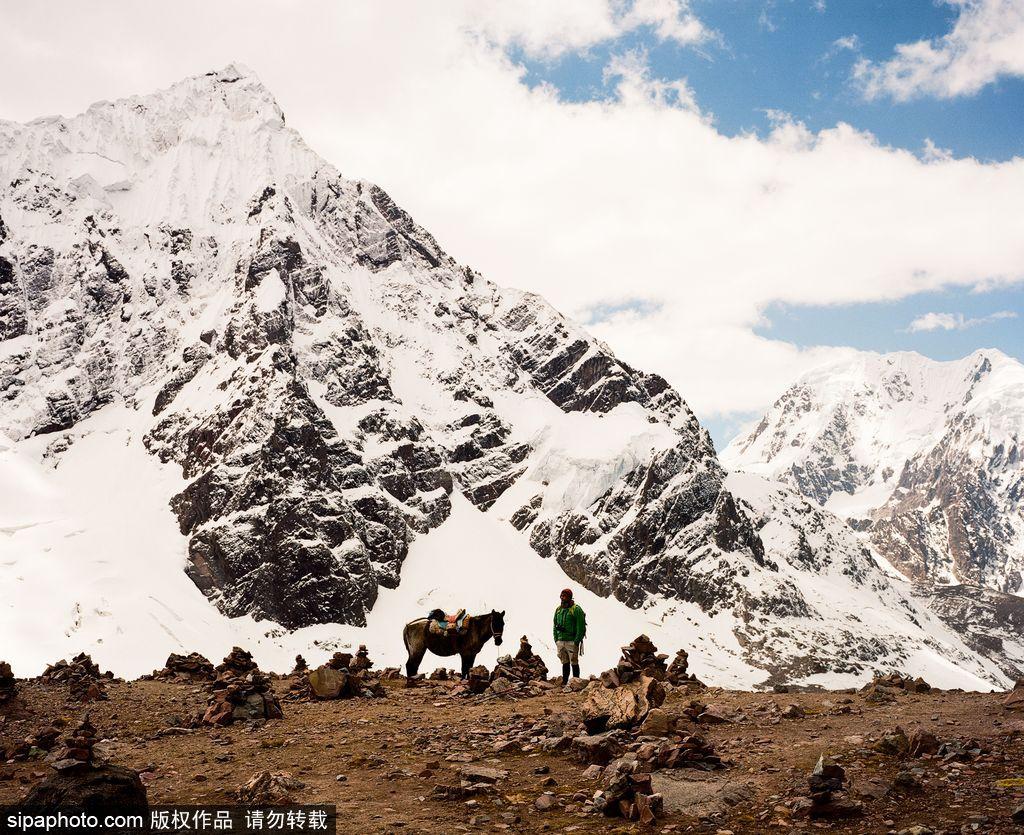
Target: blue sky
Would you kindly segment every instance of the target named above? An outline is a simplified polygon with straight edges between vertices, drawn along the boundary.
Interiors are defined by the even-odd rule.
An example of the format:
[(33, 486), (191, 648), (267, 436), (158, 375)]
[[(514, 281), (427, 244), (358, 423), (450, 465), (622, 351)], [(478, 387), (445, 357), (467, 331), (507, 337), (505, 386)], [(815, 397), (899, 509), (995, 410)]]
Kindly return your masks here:
[[(696, 48), (656, 38), (650, 29), (639, 29), (581, 52), (570, 52), (550, 61), (512, 52), (525, 69), (528, 85), (551, 84), (565, 101), (609, 100), (615, 92), (604, 71), (612, 57), (632, 50), (644, 55), (652, 77), (670, 80), (685, 77), (702, 112), (712, 114), (716, 130), (731, 136), (751, 132), (764, 136), (772, 129), (773, 112), (783, 112), (816, 132), (843, 122), (874, 135), (879, 143), (924, 156), (926, 142), (957, 157), (972, 157), (985, 162), (1000, 162), (1024, 155), (1024, 78), (1006, 74), (972, 94), (946, 98), (924, 95), (898, 102), (888, 95), (869, 99), (853, 78), (855, 63), (863, 58), (878, 64), (891, 59), (898, 44), (940, 38), (956, 24), (958, 8), (929, 0), (696, 0), (690, 8), (718, 37)], [(754, 330), (760, 337), (792, 343), (802, 349), (825, 345), (879, 351), (913, 350), (936, 359), (955, 359), (982, 347), (994, 347), (1024, 360), (1024, 286), (1014, 285), (985, 290), (984, 285), (908, 295), (896, 301), (822, 306), (771, 303), (762, 309), (763, 320)], [(758, 411), (711, 412), (701, 416), (721, 448)], [(640, 300), (637, 311), (642, 315), (652, 305)], [(589, 324), (602, 319), (602, 308), (596, 309)], [(611, 305), (608, 316), (622, 311)]]
[(985, 160), (1005, 160), (1024, 153), (1024, 78), (1004, 77), (975, 95), (946, 100), (924, 98), (898, 103), (885, 99), (866, 101), (851, 81), (851, 71), (858, 56), (885, 62), (898, 44), (938, 37), (948, 31), (958, 15), (954, 7), (927, 0), (830, 0), (821, 12), (812, 0), (699, 0), (691, 8), (721, 38), (696, 48), (656, 38), (649, 29), (640, 29), (580, 53), (570, 52), (555, 60), (539, 60), (512, 53), (527, 68), (529, 84), (552, 83), (566, 100), (581, 101), (609, 96), (611, 92), (603, 77), (609, 57), (635, 48), (645, 51), (653, 75), (667, 79), (686, 77), (702, 110), (712, 113), (719, 131), (732, 135), (746, 131), (765, 132), (770, 126), (768, 111), (785, 111), (816, 131), (842, 121), (872, 133), (885, 144), (920, 152), (927, 139), (958, 156), (972, 156)]

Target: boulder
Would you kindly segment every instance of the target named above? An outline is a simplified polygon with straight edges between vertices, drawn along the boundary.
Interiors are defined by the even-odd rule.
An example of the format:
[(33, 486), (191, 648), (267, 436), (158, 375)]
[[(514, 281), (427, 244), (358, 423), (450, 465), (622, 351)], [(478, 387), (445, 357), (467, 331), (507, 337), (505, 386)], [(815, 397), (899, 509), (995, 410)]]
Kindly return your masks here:
[(474, 763), (461, 765), (460, 772), (462, 778), (473, 783), (486, 783), (493, 784), (508, 777), (509, 773), (507, 770), (488, 767)]
[[(137, 772), (120, 766), (106, 764), (98, 766), (90, 765), (56, 771), (33, 788), (19, 805), (22, 809), (43, 812), (60, 810), (66, 812), (80, 811), (89, 813), (115, 809), (121, 814), (141, 814), (147, 822), (149, 818), (149, 807), (145, 788)], [(127, 830), (105, 829), (111, 833)]]
[(909, 742), (909, 754), (913, 757), (920, 757), (924, 755), (936, 754), (940, 747), (940, 743), (937, 737), (932, 733), (919, 728), (912, 733)]
[(320, 699), (333, 699), (340, 698), (347, 690), (349, 682), (349, 674), (347, 670), (341, 670), (325, 665), (307, 673), (307, 680), (314, 696)]
[(666, 736), (673, 731), (675, 724), (674, 718), (660, 708), (654, 708), (650, 710), (640, 726), (640, 734), (650, 736)]
[(902, 757), (908, 754), (910, 750), (910, 741), (905, 732), (900, 726), (896, 726), (893, 730), (886, 732), (882, 736), (872, 747), (880, 753), (890, 756)]
[(1024, 711), (1024, 678), (1017, 681), (1013, 690), (1008, 693), (1002, 703), (1003, 709), (1018, 711)]
[(590, 733), (600, 732), (606, 729), (625, 728), (632, 728), (642, 723), (651, 709), (661, 706), (665, 698), (665, 691), (659, 680), (643, 675), (633, 681), (613, 688), (596, 687), (590, 691), (582, 707), (583, 721)]
[(606, 765), (616, 758), (622, 755), (624, 748), (608, 734), (599, 735), (585, 735), (572, 738), (570, 748), (572, 755), (580, 761), (587, 764)]

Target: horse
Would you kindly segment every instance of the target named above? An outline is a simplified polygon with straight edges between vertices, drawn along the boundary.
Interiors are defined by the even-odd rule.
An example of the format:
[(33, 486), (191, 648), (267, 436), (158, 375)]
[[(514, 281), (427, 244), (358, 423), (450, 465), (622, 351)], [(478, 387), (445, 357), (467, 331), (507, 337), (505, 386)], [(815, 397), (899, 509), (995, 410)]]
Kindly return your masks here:
[(407, 678), (412, 679), (417, 673), (427, 649), (438, 656), (449, 657), (457, 654), (461, 657), (462, 677), (467, 677), (477, 655), (487, 641), (493, 637), (496, 646), (501, 646), (505, 613), (492, 610), (488, 615), (466, 617), (463, 631), (457, 634), (453, 628), (446, 634), (436, 634), (429, 631), (429, 618), (419, 618), (405, 625), (403, 632), (403, 638), (408, 654), (406, 665)]

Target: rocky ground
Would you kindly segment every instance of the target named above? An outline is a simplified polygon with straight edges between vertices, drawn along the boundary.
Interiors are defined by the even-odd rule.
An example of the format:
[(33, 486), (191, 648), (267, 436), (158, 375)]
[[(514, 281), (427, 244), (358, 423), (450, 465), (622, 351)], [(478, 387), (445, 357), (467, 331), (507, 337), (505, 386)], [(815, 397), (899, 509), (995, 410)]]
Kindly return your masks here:
[[(309, 670), (268, 678), (284, 717), (208, 724), (224, 700), (203, 664), (184, 659), (192, 673), (135, 681), (105, 680), (100, 697), (87, 702), (64, 682), (39, 679), (17, 682), (15, 695), (0, 704), (0, 744), (8, 759), (0, 768), (0, 804), (17, 802), (74, 757), (86, 713), (95, 731), (95, 756), (140, 773), (150, 803), (222, 803), (271, 800), (336, 804), (340, 832), (540, 831), (563, 832), (809, 832), (1021, 832), (1013, 817), (1024, 801), (1024, 692), (987, 694), (929, 690), (895, 678), (860, 692), (738, 692), (707, 688), (694, 681), (652, 681), (637, 671), (589, 682), (574, 680), (568, 689), (545, 682), (490, 689), (479, 695), (452, 680), (426, 680), (409, 689), (402, 678), (386, 674), (360, 697), (316, 699)], [(242, 670), (221, 665), (219, 677), (237, 687)], [(632, 699), (638, 682), (653, 702)], [(600, 706), (614, 702), (622, 717)], [(649, 821), (623, 819), (623, 812)]]

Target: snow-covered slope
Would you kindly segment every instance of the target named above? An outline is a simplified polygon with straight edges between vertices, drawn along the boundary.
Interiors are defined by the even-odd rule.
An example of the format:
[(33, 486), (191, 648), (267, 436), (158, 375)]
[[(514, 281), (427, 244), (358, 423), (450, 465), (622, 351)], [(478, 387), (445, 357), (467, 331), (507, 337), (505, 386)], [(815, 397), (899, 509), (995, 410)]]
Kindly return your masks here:
[(219, 653), (238, 640), (278, 668), (287, 653), (364, 639), (383, 661), (399, 662), (401, 624), (432, 605), (506, 609), (510, 628), (545, 644), (557, 589), (575, 583), (594, 623), (587, 663), (603, 667), (614, 661), (618, 646), (642, 628), (666, 646), (694, 648), (697, 668), (715, 682), (752, 684), (774, 677), (845, 681), (893, 665), (967, 687), (1006, 681), (998, 666), (929, 614), (843, 526), (790, 491), (726, 477), (706, 431), (664, 379), (631, 368), (537, 296), (495, 286), (454, 260), (377, 186), (345, 178), (309, 150), (252, 72), (233, 66), (143, 97), (95, 105), (80, 116), (0, 126), (0, 645), (24, 674), (65, 653), (85, 648), (128, 675), (157, 666), (169, 649)]
[(784, 480), (826, 508), (850, 520), (884, 556), (912, 578), (942, 583), (969, 583), (1018, 594), (1024, 591), (1024, 365), (996, 350), (982, 350), (955, 362), (936, 362), (913, 353), (866, 354), (809, 372), (782, 395), (752, 432), (733, 441), (721, 456), (728, 467)]

